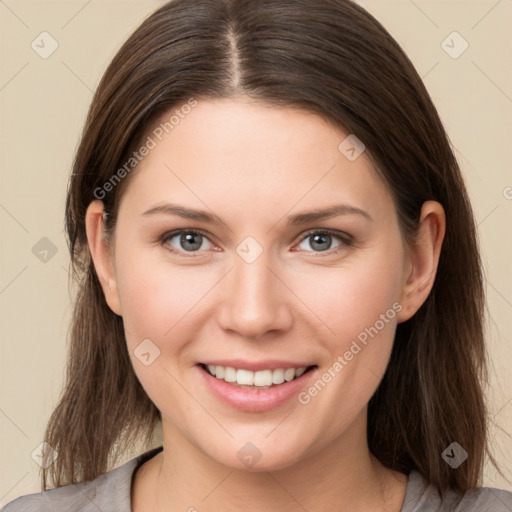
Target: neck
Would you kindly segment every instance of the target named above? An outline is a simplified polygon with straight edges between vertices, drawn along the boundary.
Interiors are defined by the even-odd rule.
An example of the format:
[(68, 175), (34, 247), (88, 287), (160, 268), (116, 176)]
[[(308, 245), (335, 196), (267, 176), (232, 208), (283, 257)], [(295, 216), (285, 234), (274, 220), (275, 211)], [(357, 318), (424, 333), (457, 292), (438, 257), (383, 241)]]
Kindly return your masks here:
[(300, 510), (316, 512), (332, 509), (335, 503), (335, 510), (352, 512), (373, 511), (399, 512), (404, 498), (407, 476), (383, 467), (368, 450), (366, 438), (366, 414), (354, 423), (363, 422), (363, 428), (358, 424), (353, 424), (343, 435), (314, 453), (283, 469), (259, 472), (234, 469), (220, 464), (193, 445), (177, 431), (164, 422), (163, 426), (164, 450), (141, 467), (135, 477), (132, 501), (134, 511), (172, 512), (177, 511), (204, 512), (222, 510), (226, 512), (234, 512), (242, 509), (248, 512), (265, 511), (290, 512)]

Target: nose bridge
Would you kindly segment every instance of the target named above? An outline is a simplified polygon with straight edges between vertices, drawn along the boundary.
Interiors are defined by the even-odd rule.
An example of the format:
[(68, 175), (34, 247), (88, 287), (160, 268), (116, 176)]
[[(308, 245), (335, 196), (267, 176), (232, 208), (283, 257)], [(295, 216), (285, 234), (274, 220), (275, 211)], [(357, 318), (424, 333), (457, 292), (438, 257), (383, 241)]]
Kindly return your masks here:
[(221, 318), (223, 328), (237, 331), (245, 337), (256, 337), (270, 330), (284, 329), (291, 318), (288, 310), (280, 281), (273, 275), (276, 271), (272, 263), (270, 251), (260, 250), (260, 254), (256, 254), (256, 247), (249, 245), (240, 244), (234, 257), (234, 264), (228, 280), (228, 290), (225, 296)]
[(263, 298), (270, 298), (269, 294), (270, 292), (271, 282), (274, 277), (269, 268), (271, 263), (266, 253), (260, 255), (253, 261), (247, 261), (240, 257), (235, 260), (233, 275), (233, 279), (235, 282), (235, 294), (240, 293), (240, 299), (245, 299), (249, 298), (253, 301), (259, 300)]

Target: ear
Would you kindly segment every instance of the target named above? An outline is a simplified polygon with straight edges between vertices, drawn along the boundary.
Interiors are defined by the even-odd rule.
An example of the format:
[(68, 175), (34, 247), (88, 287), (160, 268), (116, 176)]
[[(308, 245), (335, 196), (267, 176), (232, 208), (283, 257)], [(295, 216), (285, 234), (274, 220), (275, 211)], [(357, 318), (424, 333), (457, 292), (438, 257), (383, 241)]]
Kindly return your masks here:
[(445, 213), (441, 204), (435, 201), (428, 201), (423, 204), (420, 216), (418, 234), (408, 248), (407, 264), (405, 268), (404, 279), (400, 303), (402, 308), (397, 317), (399, 323), (407, 320), (415, 314), (427, 298), (433, 286), (435, 280), (442, 244), (444, 238), (446, 225)]
[(113, 312), (121, 316), (121, 310), (113, 260), (113, 248), (107, 244), (104, 235), (104, 206), (102, 201), (98, 200), (94, 200), (89, 205), (86, 212), (85, 224), (88, 243), (92, 259), (107, 303)]

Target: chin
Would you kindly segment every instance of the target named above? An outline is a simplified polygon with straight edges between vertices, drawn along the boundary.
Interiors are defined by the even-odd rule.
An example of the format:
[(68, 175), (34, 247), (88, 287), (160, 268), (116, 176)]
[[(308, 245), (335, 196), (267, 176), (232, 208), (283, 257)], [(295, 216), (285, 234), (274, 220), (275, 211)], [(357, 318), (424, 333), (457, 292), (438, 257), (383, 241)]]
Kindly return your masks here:
[(206, 454), (215, 461), (220, 464), (234, 470), (240, 471), (240, 470), (252, 473), (266, 472), (283, 470), (296, 464), (305, 457), (304, 450), (304, 442), (301, 443), (300, 447), (295, 445), (281, 446), (277, 451), (275, 440), (268, 439), (259, 441), (256, 439), (253, 441), (241, 442), (233, 441), (223, 449), (217, 444), (215, 452), (206, 451)]

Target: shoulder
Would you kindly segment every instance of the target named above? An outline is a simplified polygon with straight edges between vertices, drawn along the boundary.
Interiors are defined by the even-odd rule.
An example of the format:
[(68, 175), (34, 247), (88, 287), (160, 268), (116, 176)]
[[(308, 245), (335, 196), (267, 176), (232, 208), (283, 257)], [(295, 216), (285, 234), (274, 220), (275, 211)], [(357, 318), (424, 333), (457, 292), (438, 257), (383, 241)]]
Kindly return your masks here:
[(508, 491), (500, 489), (488, 487), (482, 487), (470, 490), (463, 494), (457, 492), (449, 489), (442, 500), (435, 487), (427, 482), (418, 471), (414, 471), (410, 474), (403, 506), (401, 512), (410, 512), (420, 510), (423, 512), (512, 512), (512, 493)]
[(41, 492), (24, 495), (17, 498), (5, 505), (0, 512), (98, 512), (98, 510), (131, 510), (130, 498), (132, 478), (135, 471), (141, 464), (162, 450), (162, 446), (148, 451), (130, 460), (117, 468), (107, 472), (93, 480), (77, 484), (66, 485)]
[(126, 484), (126, 469), (131, 468), (131, 463), (108, 472), (91, 481), (78, 484), (71, 484), (51, 489), (41, 492), (24, 495), (17, 498), (3, 507), (2, 512), (70, 512), (77, 511), (89, 512), (101, 510), (106, 506), (117, 505), (124, 495), (123, 488)]
[(470, 512), (476, 511), (481, 512), (512, 512), (512, 493), (501, 489), (486, 487), (482, 487), (466, 492), (463, 496), (453, 493), (452, 501), (457, 505), (458, 509)]

